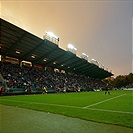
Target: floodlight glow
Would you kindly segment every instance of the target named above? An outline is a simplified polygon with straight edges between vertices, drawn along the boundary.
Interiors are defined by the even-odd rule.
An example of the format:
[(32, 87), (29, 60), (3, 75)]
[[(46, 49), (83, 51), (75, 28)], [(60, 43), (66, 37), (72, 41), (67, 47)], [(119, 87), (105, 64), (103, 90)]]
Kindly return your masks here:
[(99, 64), (100, 63), (96, 60), (92, 58), (91, 60)]
[(75, 47), (74, 50), (77, 50)]
[(82, 53), (82, 55), (87, 55), (84, 53)]
[(96, 62), (96, 60), (92, 58), (91, 60), (95, 62)]
[(77, 50), (72, 44), (68, 44), (68, 51), (73, 52), (71, 53), (76, 54), (76, 50)]
[(82, 55), (88, 57), (88, 55), (84, 53), (82, 53)]
[(49, 37), (53, 38), (58, 39), (58, 38), (54, 33), (50, 32), (45, 31), (47, 32), (46, 33)]
[(74, 49), (74, 46), (72, 44), (68, 44), (68, 48), (73, 49)]

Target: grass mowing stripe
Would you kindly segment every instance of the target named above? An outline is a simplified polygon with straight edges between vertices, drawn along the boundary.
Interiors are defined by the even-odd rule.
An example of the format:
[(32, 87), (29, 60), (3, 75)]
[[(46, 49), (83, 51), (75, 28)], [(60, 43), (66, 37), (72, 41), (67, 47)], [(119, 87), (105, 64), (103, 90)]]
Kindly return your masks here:
[[(83, 109), (92, 110), (106, 112), (120, 113), (125, 114), (133, 114), (133, 112), (126, 112), (122, 111), (110, 110), (99, 109), (91, 108), (86, 108), (74, 106), (70, 106), (57, 104), (50, 104), (46, 103), (32, 102), (23, 101), (15, 100), (1, 99), (2, 100), (8, 101), (21, 103), (32, 104), (38, 104), (52, 106), (60, 107), (73, 108)], [(123, 95), (125, 95), (124, 93)], [(118, 97), (118, 96), (117, 95), (117, 97)], [(119, 97), (120, 97), (120, 96), (119, 95)]]
[(91, 107), (105, 102), (119, 97), (126, 95), (127, 94), (123, 94), (121, 95), (107, 99), (94, 104), (93, 104), (83, 107), (83, 109)]

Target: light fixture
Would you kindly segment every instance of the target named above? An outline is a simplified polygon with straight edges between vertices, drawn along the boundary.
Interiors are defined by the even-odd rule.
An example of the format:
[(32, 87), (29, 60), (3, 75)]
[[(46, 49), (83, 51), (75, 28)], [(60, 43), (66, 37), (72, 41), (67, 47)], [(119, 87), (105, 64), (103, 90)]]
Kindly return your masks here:
[(91, 60), (95, 62), (98, 62), (96, 60), (92, 58)]
[(68, 48), (73, 50), (77, 50), (72, 44), (68, 44)]
[(59, 39), (53, 32), (47, 32), (46, 30), (46, 35), (47, 35), (52, 38)]
[(92, 58), (91, 60), (91, 64), (92, 63), (98, 66), (99, 68), (99, 62), (96, 60)]
[(16, 51), (17, 54), (20, 54), (20, 51)]
[(58, 37), (52, 32), (47, 32), (46, 30), (44, 37), (43, 35), (43, 39), (49, 40), (49, 41), (53, 42), (53, 43), (58, 45), (59, 43), (59, 37)]
[(88, 55), (84, 53), (82, 53), (82, 55), (88, 57)]
[(88, 55), (84, 53), (82, 53), (81, 58), (87, 60), (88, 62)]
[(76, 54), (76, 50), (77, 50), (72, 44), (68, 44), (67, 49), (69, 51), (73, 53), (74, 54)]
[(33, 55), (30, 57), (35, 58), (35, 56)]
[(73, 49), (74, 49), (74, 46), (72, 44), (68, 44), (68, 48)]

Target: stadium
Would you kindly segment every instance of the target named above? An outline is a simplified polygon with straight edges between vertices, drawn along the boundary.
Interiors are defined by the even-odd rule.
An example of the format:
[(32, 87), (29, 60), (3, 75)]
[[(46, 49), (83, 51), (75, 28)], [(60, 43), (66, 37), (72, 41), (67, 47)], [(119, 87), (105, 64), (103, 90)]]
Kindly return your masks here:
[[(133, 125), (132, 90), (127, 91), (125, 90), (113, 90), (112, 86), (109, 86), (111, 95), (105, 95), (103, 90), (106, 88), (107, 84), (102, 80), (114, 75), (112, 73), (99, 66), (97, 61), (93, 59), (90, 63), (87, 59), (87, 55), (83, 54), (81, 58), (76, 55), (75, 50), (71, 45), (66, 51), (59, 47), (59, 39), (54, 36), (50, 37), (48, 31), (42, 39), (0, 18), (1, 32), (0, 52), (1, 56), (0, 66), (1, 70), (0, 75), (1, 97), (0, 96), (1, 110), (1, 117), (2, 121), (0, 125), (2, 132), (51, 132), (100, 132), (104, 133), (105, 132), (111, 133), (120, 132), (132, 132)], [(32, 118), (29, 118), (28, 114), (32, 114)], [(21, 118), (22, 123), (19, 122)], [(34, 122), (36, 119), (38, 123)]]

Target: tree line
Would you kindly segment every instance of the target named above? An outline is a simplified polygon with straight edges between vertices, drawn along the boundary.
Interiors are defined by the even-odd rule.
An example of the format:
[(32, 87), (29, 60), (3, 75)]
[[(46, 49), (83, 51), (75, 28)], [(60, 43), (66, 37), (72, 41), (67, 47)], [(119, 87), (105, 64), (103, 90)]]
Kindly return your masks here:
[(114, 87), (119, 88), (123, 87), (132, 86), (133, 88), (133, 73), (131, 73), (127, 75), (120, 75), (116, 77), (116, 78), (112, 80), (111, 78), (105, 79), (104, 78), (104, 82), (105, 82), (113, 86)]

